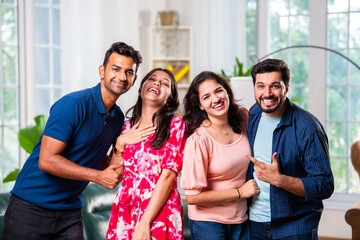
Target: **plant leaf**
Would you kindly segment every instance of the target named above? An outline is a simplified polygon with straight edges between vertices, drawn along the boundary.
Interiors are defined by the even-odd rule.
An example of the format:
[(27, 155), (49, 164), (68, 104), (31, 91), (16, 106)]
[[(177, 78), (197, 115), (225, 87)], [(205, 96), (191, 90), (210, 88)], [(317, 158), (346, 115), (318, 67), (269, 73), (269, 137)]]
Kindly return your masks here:
[(34, 126), (29, 126), (24, 128), (20, 130), (18, 136), (20, 145), (26, 152), (30, 154), (35, 146), (38, 142), (46, 123), (48, 116), (43, 115), (39, 115), (34, 118), (36, 125)]
[(3, 183), (12, 182), (10, 181), (15, 181), (20, 171), (20, 169), (16, 168), (18, 169), (16, 169), (11, 172), (3, 179)]
[(223, 69), (221, 69), (221, 74), (229, 81), (230, 81), (230, 77), (228, 76), (227, 75)]
[(244, 75), (245, 76), (250, 76), (251, 74), (251, 72), (253, 68), (253, 66), (249, 68)]

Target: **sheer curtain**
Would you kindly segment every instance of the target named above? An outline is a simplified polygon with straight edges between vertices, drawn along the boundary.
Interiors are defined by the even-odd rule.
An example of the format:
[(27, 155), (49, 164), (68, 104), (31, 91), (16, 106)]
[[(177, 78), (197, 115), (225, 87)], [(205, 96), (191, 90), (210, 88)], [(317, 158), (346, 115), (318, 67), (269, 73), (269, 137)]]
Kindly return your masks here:
[[(123, 0), (78, 0), (76, 1), (62, 1), (61, 24), (62, 46), (61, 44), (62, 56), (62, 95), (85, 88), (92, 87), (100, 81), (98, 73), (98, 67), (102, 64), (105, 52), (113, 42), (119, 41), (123, 41), (139, 50), (138, 0), (129, 1)], [(137, 93), (135, 85), (129, 92), (119, 98), (118, 105), (125, 111), (132, 106)]]
[(220, 1), (216, 0), (200, 0), (191, 2), (191, 12), (190, 21), (193, 28), (193, 41), (194, 73), (196, 74), (204, 70), (209, 70), (220, 73), (220, 69), (224, 69), (227, 73), (232, 73), (235, 62), (235, 57), (239, 57), (240, 61), (245, 62), (246, 56), (246, 36), (245, 13), (245, 0), (224, 0)]

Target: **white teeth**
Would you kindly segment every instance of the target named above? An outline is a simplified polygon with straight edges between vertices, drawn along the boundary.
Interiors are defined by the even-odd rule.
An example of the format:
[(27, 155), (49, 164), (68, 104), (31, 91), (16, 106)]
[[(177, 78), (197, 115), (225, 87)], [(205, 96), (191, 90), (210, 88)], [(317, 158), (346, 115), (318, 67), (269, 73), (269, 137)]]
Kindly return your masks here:
[(150, 88), (149, 91), (151, 91), (157, 94), (159, 94), (157, 90), (153, 88)]
[(271, 103), (275, 101), (274, 99), (270, 100), (268, 99), (264, 100), (266, 99), (262, 100), (266, 103)]
[(212, 108), (216, 109), (221, 107), (222, 105), (223, 107), (223, 103), (221, 103), (216, 105)]

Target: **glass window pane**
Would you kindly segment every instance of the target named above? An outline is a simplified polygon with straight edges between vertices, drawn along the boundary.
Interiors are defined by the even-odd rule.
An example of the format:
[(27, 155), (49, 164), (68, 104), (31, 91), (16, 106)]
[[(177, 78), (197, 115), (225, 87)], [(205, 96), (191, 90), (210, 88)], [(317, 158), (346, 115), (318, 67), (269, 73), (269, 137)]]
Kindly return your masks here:
[(305, 109), (308, 109), (308, 87), (295, 87), (290, 84), (289, 93), (288, 95), (289, 99), (297, 105)]
[(360, 84), (360, 70), (358, 67), (360, 67), (360, 50), (350, 50), (349, 53), (350, 59), (356, 64), (357, 64), (358, 68), (354, 65), (350, 63), (349, 64), (349, 83), (354, 84)]
[(348, 36), (347, 38), (348, 32), (348, 27), (347, 29), (348, 21), (348, 14), (329, 14), (328, 17), (328, 46), (331, 48), (345, 48), (349, 45), (347, 44)]
[[(327, 82), (330, 84), (346, 84), (347, 80), (347, 60), (339, 55), (332, 52), (327, 52), (327, 63), (328, 68), (327, 77)], [(341, 53), (346, 56), (346, 52), (344, 51), (338, 51)]]
[(350, 100), (349, 104), (350, 116), (350, 120), (353, 121), (360, 121), (360, 86), (356, 86), (358, 87), (352, 87), (349, 89), (350, 93)]
[(327, 107), (328, 111), (327, 112), (327, 116), (329, 120), (346, 120), (347, 118), (347, 88), (345, 87), (328, 87), (327, 94)]
[(273, 50), (281, 48), (288, 46), (288, 31), (289, 25), (288, 18), (287, 16), (285, 17), (272, 17), (271, 20), (271, 33), (270, 31), (271, 37), (271, 41), (270, 45)]
[(349, 34), (350, 34), (349, 38), (349, 42), (350, 48), (359, 48), (360, 46), (359, 40), (360, 38), (360, 14), (359, 12), (357, 13), (350, 13), (350, 25)]
[[(1, 125), (4, 123), (2, 122), (3, 118), (3, 114), (2, 110), (3, 110), (2, 108), (4, 100), (3, 98), (4, 94), (3, 95), (3, 91), (0, 87), (0, 125)], [(0, 146), (1, 144), (2, 139), (0, 138)], [(1, 129), (0, 127), (0, 131), (1, 133)], [(0, 149), (1, 151), (1, 147)], [(1, 153), (0, 155), (1, 157)], [(0, 136), (1, 137), (1, 134)]]
[(289, 67), (291, 71), (291, 81), (290, 79), (291, 84), (307, 84), (308, 82), (308, 52), (295, 52), (290, 55), (291, 57), (290, 64), (289, 62)]
[(360, 182), (358, 173), (355, 170), (352, 165), (353, 164), (349, 164), (350, 168), (350, 180), (349, 193), (360, 193)]
[(246, 51), (247, 55), (246, 66), (249, 67), (253, 65), (257, 62), (256, 55), (256, 13), (257, 5), (256, 0), (247, 0), (246, 3)]
[(49, 39), (49, 25), (50, 21), (49, 16), (49, 12), (48, 8), (36, 7), (35, 8), (35, 43), (38, 44), (49, 44), (50, 40)]
[(305, 15), (303, 14), (308, 14), (309, 10), (309, 1), (307, 0), (290, 0), (290, 12), (292, 15), (296, 15), (300, 14)]
[(17, 138), (18, 132), (18, 128), (16, 127), (4, 127), (4, 148), (5, 152), (4, 159), (4, 165), (15, 165), (18, 163), (19, 159), (19, 149), (18, 136)]
[(49, 2), (49, 0), (35, 0), (35, 3), (38, 4), (48, 4)]
[[(288, 64), (289, 64), (289, 55), (290, 55), (293, 53), (289, 50), (283, 50), (285, 51), (281, 51), (270, 56), (269, 58), (273, 58), (280, 59), (284, 61)], [(292, 70), (289, 65), (290, 71), (292, 71)], [(278, 49), (273, 49), (276, 50), (280, 50)]]
[(347, 132), (346, 127), (346, 123), (331, 122), (327, 124), (327, 132), (329, 139), (329, 146), (330, 156), (343, 156), (347, 154), (347, 143), (346, 138)]
[(289, 15), (288, 5), (287, 0), (270, 0), (269, 6), (270, 6), (271, 11), (272, 15), (283, 16)]
[[(349, 6), (348, 1), (349, 0), (330, 0), (332, 1), (327, 1), (328, 8), (328, 12), (341, 12), (348, 11)], [(358, 0), (354, 0), (356, 1)]]
[(360, 1), (358, 0), (350, 0), (350, 11), (360, 11)]
[(60, 49), (54, 49), (53, 54), (53, 61), (54, 67), (53, 65), (54, 73), (54, 84), (59, 85), (61, 84), (61, 55)]
[(11, 47), (7, 47), (2, 49), (2, 61), (3, 67), (2, 65), (3, 80), (3, 84), (16, 84), (17, 82), (17, 55), (16, 50), (17, 52), (17, 48)]
[(55, 5), (60, 5), (60, 0), (52, 0), (52, 4)]
[(35, 61), (36, 65), (35, 66), (35, 71), (36, 83), (39, 84), (49, 84), (50, 82), (50, 58), (49, 49), (40, 48), (36, 48), (35, 57)]
[(347, 192), (347, 159), (339, 158), (331, 158), (331, 167), (334, 177), (335, 191), (338, 192)]
[(36, 89), (36, 113), (37, 115), (44, 114), (49, 115), (50, 105), (51, 103), (50, 92), (48, 88), (44, 88), (46, 89)]
[(18, 101), (18, 97), (17, 88), (15, 87), (6, 87), (8, 88), (4, 88), (4, 103), (3, 107), (4, 111), (4, 123), (14, 125), (18, 124), (18, 105), (19, 107)]
[(7, 4), (15, 4), (15, 1), (17, 0), (3, 0), (0, 2)]
[(1, 32), (2, 40), (3, 44), (14, 45), (18, 44), (17, 43), (17, 34), (16, 30), (17, 30), (16, 16), (16, 12), (15, 8), (11, 8), (3, 7), (1, 10)]
[(290, 17), (290, 41), (289, 45), (295, 45), (308, 44), (309, 34), (309, 17), (307, 16), (293, 16), (295, 17)]
[(353, 123), (349, 124), (349, 132), (350, 130), (349, 137), (350, 135), (349, 140), (349, 146), (350, 146), (356, 141), (360, 140), (360, 124), (358, 121), (357, 123)]
[(60, 44), (60, 10), (58, 9), (53, 9), (53, 44), (58, 45)]

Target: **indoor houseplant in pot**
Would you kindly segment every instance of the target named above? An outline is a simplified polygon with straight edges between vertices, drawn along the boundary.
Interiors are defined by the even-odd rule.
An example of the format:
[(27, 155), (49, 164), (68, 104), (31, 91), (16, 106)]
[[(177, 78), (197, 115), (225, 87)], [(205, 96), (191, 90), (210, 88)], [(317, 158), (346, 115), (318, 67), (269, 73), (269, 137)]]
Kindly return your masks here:
[(234, 66), (234, 71), (232, 75), (226, 74), (224, 70), (222, 68), (221, 71), (222, 75), (229, 80), (233, 90), (235, 99), (239, 100), (239, 104), (247, 108), (248, 109), (255, 103), (255, 99), (252, 79), (250, 75), (251, 75), (252, 66), (248, 69), (245, 71), (243, 71), (243, 63), (241, 63), (237, 57), (235, 58), (236, 62)]

